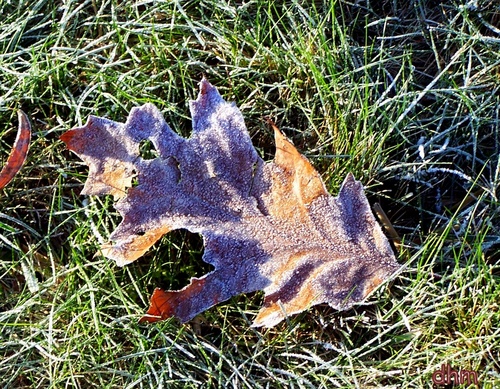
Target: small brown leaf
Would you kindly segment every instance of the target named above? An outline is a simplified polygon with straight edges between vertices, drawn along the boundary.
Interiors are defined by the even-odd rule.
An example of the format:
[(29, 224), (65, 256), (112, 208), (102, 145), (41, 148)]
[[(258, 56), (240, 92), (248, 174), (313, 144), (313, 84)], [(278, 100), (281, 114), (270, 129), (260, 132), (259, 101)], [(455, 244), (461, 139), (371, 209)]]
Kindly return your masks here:
[(31, 138), (31, 127), (27, 116), (23, 111), (19, 110), (18, 112), (19, 124), (18, 132), (15, 140), (14, 145), (5, 165), (0, 172), (0, 189), (3, 189), (14, 177), (22, 167), (26, 159)]
[[(253, 147), (241, 114), (234, 104), (226, 103), (212, 85), (204, 79), (201, 83), (199, 98), (189, 103), (193, 119), (193, 133), (189, 139), (182, 138), (171, 130), (158, 110), (151, 103), (132, 110), (125, 124), (91, 116), (86, 126), (69, 131), (60, 138), (91, 167), (83, 194), (112, 194), (121, 199), (115, 205), (124, 219), (110, 237), (112, 243), (103, 248), (103, 253), (121, 266), (130, 263), (142, 255), (164, 234), (171, 230), (182, 228), (203, 235), (205, 247), (204, 261), (214, 266), (215, 270), (200, 278), (193, 278), (190, 284), (178, 291), (154, 290), (149, 311), (140, 321), (152, 322), (174, 316), (185, 322), (212, 306), (237, 294), (261, 290), (265, 291), (264, 305), (254, 322), (254, 326), (274, 326), (287, 315), (300, 312), (315, 304), (326, 303), (337, 309), (346, 309), (359, 302), (400, 268), (389, 244), (372, 214), (361, 184), (350, 173), (346, 178), (337, 197), (329, 195), (318, 173), (304, 156), (274, 127), (277, 151), (273, 162), (264, 163)], [(157, 150), (159, 157), (147, 161), (139, 156), (139, 143), (148, 138)], [(138, 185), (131, 188), (131, 179), (136, 173)]]

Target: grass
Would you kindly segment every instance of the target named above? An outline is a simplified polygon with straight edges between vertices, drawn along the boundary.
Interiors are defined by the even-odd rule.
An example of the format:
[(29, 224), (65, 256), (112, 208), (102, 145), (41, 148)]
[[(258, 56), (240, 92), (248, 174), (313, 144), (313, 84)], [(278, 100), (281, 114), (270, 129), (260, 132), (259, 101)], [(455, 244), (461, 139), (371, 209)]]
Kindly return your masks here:
[[(0, 155), (4, 163), (15, 137), (16, 109), (23, 109), (31, 117), (34, 133), (28, 161), (14, 181), (2, 191), (0, 219), (0, 374), (1, 388), (158, 388), (163, 387), (432, 388), (432, 374), (445, 362), (457, 369), (477, 371), (481, 388), (500, 387), (500, 223), (498, 189), (500, 182), (500, 7), (491, 1), (437, 3), (432, 1), (390, 2), (352, 2), (344, 1), (285, 2), (161, 1), (0, 1)], [(203, 249), (200, 237), (179, 230), (169, 234), (142, 259), (122, 270), (96, 253), (119, 221), (112, 199), (79, 196), (88, 169), (57, 140), (63, 132), (85, 122), (90, 113), (124, 121), (130, 108), (148, 102), (156, 103), (176, 132), (188, 137), (191, 127), (187, 102), (197, 96), (197, 84), (203, 75), (241, 108), (255, 146), (266, 160), (274, 157), (273, 135), (261, 118), (269, 115), (316, 167), (333, 194), (349, 171), (366, 185), (371, 203), (380, 202), (404, 242), (398, 256), (406, 271), (364, 303), (344, 313), (319, 305), (268, 330), (249, 327), (263, 299), (260, 293), (239, 296), (213, 308), (185, 326), (172, 319), (155, 325), (137, 325), (153, 287), (179, 288), (210, 269), (201, 260)]]

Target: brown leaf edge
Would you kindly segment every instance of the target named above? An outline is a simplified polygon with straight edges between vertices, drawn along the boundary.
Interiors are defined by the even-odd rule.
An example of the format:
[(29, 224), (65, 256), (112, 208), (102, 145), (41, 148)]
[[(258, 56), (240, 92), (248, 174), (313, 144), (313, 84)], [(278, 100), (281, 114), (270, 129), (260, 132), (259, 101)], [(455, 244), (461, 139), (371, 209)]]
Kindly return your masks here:
[(23, 111), (19, 110), (18, 112), (19, 126), (16, 138), (11, 152), (5, 165), (0, 172), (0, 189), (2, 189), (12, 180), (22, 167), (27, 157), (28, 152), (31, 139), (31, 126), (27, 115)]

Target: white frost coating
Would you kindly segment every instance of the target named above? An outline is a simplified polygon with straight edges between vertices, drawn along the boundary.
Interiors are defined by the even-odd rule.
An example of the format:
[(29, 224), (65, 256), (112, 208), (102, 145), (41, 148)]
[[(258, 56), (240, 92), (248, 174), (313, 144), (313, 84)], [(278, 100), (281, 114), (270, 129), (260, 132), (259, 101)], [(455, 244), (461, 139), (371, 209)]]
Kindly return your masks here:
[[(202, 79), (199, 98), (189, 104), (193, 118), (193, 134), (187, 139), (180, 137), (172, 131), (156, 108), (151, 103), (132, 110), (125, 125), (93, 117), (84, 127), (69, 132), (64, 141), (90, 165), (90, 175), (85, 187), (88, 193), (112, 193), (118, 183), (125, 195), (115, 206), (124, 219), (111, 236), (112, 244), (104, 248), (104, 253), (121, 265), (132, 262), (139, 257), (164, 234), (173, 229), (182, 228), (203, 235), (205, 245), (204, 260), (214, 266), (215, 270), (178, 291), (155, 292), (149, 313), (160, 318), (175, 316), (185, 322), (217, 303), (240, 293), (265, 290), (264, 306), (253, 325), (273, 326), (287, 315), (300, 312), (314, 304), (327, 303), (338, 309), (345, 309), (362, 300), (381, 283), (400, 269), (388, 242), (370, 210), (362, 185), (348, 174), (337, 197), (329, 195), (317, 172), (280, 133), (276, 132), (277, 150), (274, 162), (264, 163), (253, 147), (241, 113), (235, 105), (226, 103), (215, 88)], [(145, 161), (138, 154), (139, 141), (151, 139), (161, 157)], [(132, 171), (137, 174), (138, 186), (131, 188), (129, 182)], [(113, 171), (109, 171), (102, 162), (108, 158), (113, 161)]]

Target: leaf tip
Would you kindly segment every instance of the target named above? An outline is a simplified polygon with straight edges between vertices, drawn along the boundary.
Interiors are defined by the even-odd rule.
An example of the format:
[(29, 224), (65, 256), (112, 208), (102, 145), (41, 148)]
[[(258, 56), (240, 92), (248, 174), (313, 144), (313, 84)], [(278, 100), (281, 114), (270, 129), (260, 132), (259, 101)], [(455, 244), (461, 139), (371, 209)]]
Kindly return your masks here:
[(139, 319), (139, 323), (153, 323), (164, 320), (170, 317), (174, 316), (174, 312), (173, 307), (170, 301), (172, 292), (166, 292), (160, 288), (155, 288), (155, 289), (150, 299), (150, 304), (149, 308), (144, 316)]
[(67, 148), (71, 149), (70, 145), (75, 134), (75, 130), (73, 129), (67, 131), (60, 136), (59, 139), (66, 144)]
[(212, 84), (203, 76), (203, 77), (199, 84), (200, 92), (201, 95), (207, 94), (211, 88), (213, 88)]

